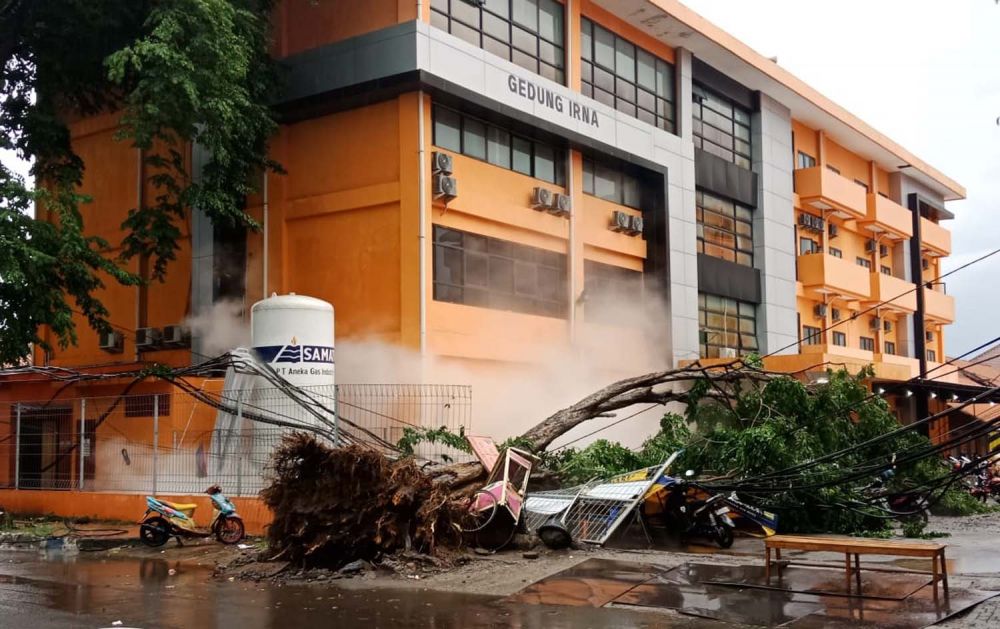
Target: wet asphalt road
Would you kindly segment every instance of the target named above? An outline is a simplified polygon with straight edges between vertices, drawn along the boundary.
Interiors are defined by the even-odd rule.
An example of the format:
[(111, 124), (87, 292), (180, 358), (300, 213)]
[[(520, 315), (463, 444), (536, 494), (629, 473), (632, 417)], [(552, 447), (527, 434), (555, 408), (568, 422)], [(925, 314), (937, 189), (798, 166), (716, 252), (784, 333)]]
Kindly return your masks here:
[(713, 627), (719, 624), (695, 619), (673, 618), (626, 610), (499, 604), (497, 597), (412, 590), (345, 590), (332, 587), (270, 585), (212, 580), (208, 570), (161, 559), (110, 559), (56, 552), (46, 555), (24, 551), (0, 553), (0, 627), (91, 628), (115, 627), (157, 628), (219, 628), (260, 629), (299, 627), (399, 627), (469, 628), (486, 627), (604, 628), (609, 627)]

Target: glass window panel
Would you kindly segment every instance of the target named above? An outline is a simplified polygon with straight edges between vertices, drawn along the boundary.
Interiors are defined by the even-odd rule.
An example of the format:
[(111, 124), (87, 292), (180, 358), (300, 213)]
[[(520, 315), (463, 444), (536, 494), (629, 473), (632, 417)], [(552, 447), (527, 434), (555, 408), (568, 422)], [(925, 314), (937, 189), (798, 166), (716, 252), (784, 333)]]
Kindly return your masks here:
[(454, 35), (477, 47), (480, 47), (480, 31), (465, 25), (452, 19), (450, 32)]
[(742, 108), (734, 105), (733, 108), (733, 113), (734, 119), (744, 125), (749, 126), (750, 124), (750, 113)]
[(538, 39), (534, 34), (519, 27), (515, 26), (512, 29), (512, 43), (515, 48), (532, 55), (537, 55)]
[(635, 90), (635, 86), (619, 78), (620, 79), (616, 79), (616, 95), (620, 98), (624, 99), (634, 104), (636, 99)]
[(750, 129), (741, 125), (735, 125), (734, 130), (734, 135), (739, 139), (744, 140), (748, 142), (750, 141)]
[(652, 112), (641, 108), (637, 110), (636, 115), (638, 119), (651, 125), (656, 126), (657, 124), (657, 116)]
[(486, 125), (479, 121), (465, 117), (463, 127), (463, 153), (472, 157), (485, 160), (486, 158)]
[(589, 194), (594, 194), (595, 179), (594, 174), (594, 165), (593, 161), (585, 159), (583, 162), (583, 192)]
[(611, 92), (595, 87), (593, 98), (599, 102), (613, 108), (615, 105), (615, 97)]
[(512, 0), (513, 16), (513, 21), (523, 26), (533, 32), (538, 32), (538, 0)]
[(539, 0), (539, 25), (538, 32), (540, 36), (550, 41), (561, 45), (563, 42), (563, 6), (553, 0)]
[(615, 70), (617, 75), (629, 81), (634, 82), (636, 69), (635, 54), (635, 46), (626, 40), (620, 38), (616, 38), (615, 47), (616, 52), (615, 59)]
[(637, 65), (637, 81), (639, 85), (652, 92), (656, 92), (656, 58), (649, 53), (641, 49), (637, 49), (636, 53)]
[(594, 67), (594, 82), (595, 86), (603, 90), (613, 93), (615, 88), (615, 79), (612, 73), (602, 69), (599, 67)]
[(615, 68), (615, 37), (611, 32), (595, 24), (594, 27), (594, 62), (610, 70)]
[(461, 152), (460, 114), (444, 108), (436, 107), (434, 110), (434, 142), (436, 146), (457, 152)]
[(447, 14), (449, 5), (449, 0), (431, 0), (431, 8), (442, 12)]
[(674, 92), (672, 67), (665, 62), (657, 59), (656, 66), (656, 91), (657, 95), (672, 100)]
[(562, 65), (562, 48), (555, 46), (554, 45), (544, 41), (539, 41), (539, 54), (540, 60), (551, 65), (556, 66)]
[(634, 117), (637, 111), (635, 105), (631, 102), (621, 98), (617, 98), (615, 107), (620, 111)]
[(456, 285), (462, 285), (464, 276), (463, 271), (463, 252), (459, 249), (438, 246), (435, 252), (435, 280), (441, 282)]
[(518, 261), (514, 263), (514, 285), (515, 293), (527, 296), (536, 296), (538, 291), (537, 282), (537, 265)]
[(534, 167), (534, 177), (551, 182), (555, 182), (555, 159), (554, 150), (548, 146), (535, 144)]
[(639, 180), (635, 177), (627, 175), (623, 178), (623, 204), (635, 208), (640, 208), (640, 187)]
[(529, 55), (518, 50), (512, 50), (511, 61), (517, 65), (535, 73), (538, 73), (538, 62), (536, 57)]
[(514, 262), (510, 259), (498, 257), (490, 257), (489, 262), (489, 286), (492, 291), (507, 293), (514, 293)]
[(489, 11), (505, 18), (509, 18), (509, 0), (484, 0), (484, 8)]
[(434, 27), (447, 32), (449, 31), (449, 18), (444, 14), (431, 10), (431, 25)]
[(595, 171), (595, 196), (600, 198), (617, 202), (619, 198), (619, 189), (618, 187), (619, 173), (615, 170), (597, 163)]
[(488, 13), (484, 13), (483, 18), (483, 29), (484, 33), (489, 35), (502, 42), (509, 42), (510, 38), (510, 27), (507, 21)]
[(502, 240), (489, 238), (487, 241), (489, 253), (499, 256), (512, 257), (514, 248), (514, 243)]
[(561, 186), (565, 186), (566, 180), (566, 156), (564, 152), (558, 149), (555, 153), (555, 177), (553, 183)]
[(511, 168), (511, 148), (510, 135), (508, 132), (496, 127), (490, 126), (488, 132), (487, 158), (490, 163), (509, 169)]
[(489, 36), (483, 36), (483, 49), (504, 59), (510, 59), (511, 55), (511, 50), (510, 46)]
[(489, 259), (487, 255), (466, 254), (465, 261), (465, 284), (472, 286), (487, 287), (489, 277), (488, 273)]
[(531, 175), (532, 171), (531, 142), (515, 135), (512, 139), (512, 158), (513, 170), (524, 174)]
[(487, 237), (469, 233), (462, 234), (464, 241), (464, 247), (467, 251), (484, 253), (487, 252)]
[(435, 241), (442, 244), (453, 246), (462, 246), (463, 238), (463, 233), (455, 230), (441, 227), (435, 227)]
[(593, 87), (589, 82), (584, 82), (581, 86), (581, 93), (585, 96), (590, 98), (594, 97)]
[(592, 23), (585, 18), (581, 20), (581, 38), (582, 58), (588, 61), (592, 61), (593, 42), (592, 27)]
[(479, 7), (467, 2), (459, 1), (453, 1), (451, 4), (451, 17), (458, 20), (471, 27), (478, 29), (480, 26), (480, 11)]
[(583, 61), (585, 62), (581, 62), (581, 77), (584, 82), (592, 82), (593, 78), (593, 66), (589, 62)]
[(638, 106), (651, 112), (656, 112), (656, 99), (653, 93), (639, 88), (637, 92), (636, 102)]

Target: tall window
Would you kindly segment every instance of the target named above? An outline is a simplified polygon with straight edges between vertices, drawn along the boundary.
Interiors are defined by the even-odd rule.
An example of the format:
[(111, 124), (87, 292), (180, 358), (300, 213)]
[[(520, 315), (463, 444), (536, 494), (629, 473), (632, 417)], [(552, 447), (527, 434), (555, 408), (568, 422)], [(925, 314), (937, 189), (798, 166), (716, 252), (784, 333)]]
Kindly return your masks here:
[(639, 209), (641, 204), (640, 194), (641, 188), (641, 182), (637, 176), (618, 166), (608, 164), (585, 158), (583, 162), (583, 192), (612, 202)]
[(641, 323), (641, 305), (643, 297), (643, 276), (642, 272), (589, 260), (584, 260), (584, 278), (585, 316), (587, 321), (621, 325), (625, 326)]
[(808, 154), (798, 150), (797, 156), (797, 160), (796, 169), (802, 169), (811, 168), (815, 166), (816, 162), (815, 158)]
[(545, 316), (565, 318), (568, 300), (566, 285), (566, 256), (560, 253), (434, 225), (434, 300)]
[(758, 351), (756, 332), (755, 305), (709, 294), (699, 293), (699, 317), (700, 351), (702, 357), (720, 357), (722, 348), (735, 350), (738, 355)]
[(847, 338), (845, 333), (837, 331), (834, 331), (832, 335), (832, 340), (834, 345), (847, 347)]
[(822, 345), (822, 331), (820, 328), (811, 326), (802, 326), (802, 335), (801, 342), (805, 345)]
[(936, 354), (935, 350), (926, 350), (926, 360), (932, 362), (936, 362)]
[(566, 154), (564, 149), (514, 134), (500, 127), (436, 104), (433, 109), (433, 142), (436, 146), (482, 160), (498, 166), (565, 187), (566, 178), (565, 174)]
[(896, 355), (896, 347), (894, 342), (888, 341), (884, 341), (884, 353), (890, 355)]
[(553, 81), (564, 83), (564, 6), (554, 0), (484, 0), (480, 2), (465, 0), (431, 0), (431, 24), (492, 53)]
[(752, 215), (750, 209), (699, 190), (696, 194), (697, 228), (697, 250), (701, 253), (747, 266), (753, 266)]
[(860, 349), (868, 351), (875, 351), (875, 343), (874, 338), (868, 337), (860, 337)]
[(751, 169), (751, 156), (750, 111), (715, 93), (697, 84), (693, 84), (693, 130), (695, 146), (746, 169)]
[(582, 93), (627, 114), (673, 133), (675, 129), (674, 92), (674, 71), (672, 65), (583, 17), (581, 21)]

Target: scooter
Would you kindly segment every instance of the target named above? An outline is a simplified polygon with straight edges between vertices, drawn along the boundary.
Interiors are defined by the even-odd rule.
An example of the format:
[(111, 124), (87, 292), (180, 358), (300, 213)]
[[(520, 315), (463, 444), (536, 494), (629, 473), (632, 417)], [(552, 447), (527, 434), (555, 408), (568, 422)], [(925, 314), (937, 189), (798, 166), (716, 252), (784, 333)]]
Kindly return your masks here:
[[(734, 531), (735, 525), (729, 514), (730, 510), (725, 497), (720, 494), (712, 495), (704, 500), (692, 500), (688, 495), (689, 488), (702, 488), (687, 479), (675, 479), (665, 505), (668, 518), (672, 519), (683, 537), (699, 537), (713, 540), (723, 549), (731, 547), (734, 541)], [(695, 474), (691, 469), (684, 474), (689, 478)]]
[(207, 529), (196, 527), (193, 517), (198, 505), (163, 501), (150, 496), (146, 497), (147, 509), (140, 523), (140, 540), (145, 544), (152, 547), (162, 546), (172, 537), (176, 538), (179, 545), (182, 545), (181, 538), (202, 538), (213, 536), (222, 544), (236, 544), (245, 538), (245, 527), (242, 519), (236, 512), (235, 505), (223, 494), (219, 485), (213, 485), (206, 490), (212, 501), (215, 516)]

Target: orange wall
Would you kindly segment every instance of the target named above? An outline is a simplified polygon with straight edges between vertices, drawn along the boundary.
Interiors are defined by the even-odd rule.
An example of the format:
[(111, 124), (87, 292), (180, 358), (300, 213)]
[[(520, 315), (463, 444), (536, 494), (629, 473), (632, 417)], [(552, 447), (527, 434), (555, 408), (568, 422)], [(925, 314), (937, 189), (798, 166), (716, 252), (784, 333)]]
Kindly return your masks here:
[(279, 4), (276, 31), (276, 48), (281, 56), (285, 56), (373, 31), (416, 18), (416, 0), (323, 0), (319, 2), (312, 0), (286, 0)]

